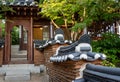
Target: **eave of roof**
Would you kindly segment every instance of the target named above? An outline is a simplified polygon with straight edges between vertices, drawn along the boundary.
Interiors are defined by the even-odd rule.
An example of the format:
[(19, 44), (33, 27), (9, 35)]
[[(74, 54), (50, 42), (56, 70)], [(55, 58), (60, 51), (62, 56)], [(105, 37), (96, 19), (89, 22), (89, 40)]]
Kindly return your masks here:
[(0, 4), (10, 6), (38, 6), (38, 2), (37, 2), (33, 0), (16, 0), (12, 2), (8, 2), (7, 0), (5, 1), (6, 0), (2, 1), (1, 2)]

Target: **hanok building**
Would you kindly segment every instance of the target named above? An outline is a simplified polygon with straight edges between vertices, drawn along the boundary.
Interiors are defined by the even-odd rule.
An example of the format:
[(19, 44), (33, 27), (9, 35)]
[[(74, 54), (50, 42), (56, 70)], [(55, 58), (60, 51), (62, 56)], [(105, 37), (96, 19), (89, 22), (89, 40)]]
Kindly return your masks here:
[[(34, 54), (35, 56), (34, 51), (34, 47), (33, 40), (37, 40), (35, 39), (42, 40), (47, 40), (51, 38), (53, 38), (53, 29), (52, 25), (51, 25), (49, 20), (45, 18), (43, 18), (37, 13), (40, 12), (40, 7), (39, 9), (38, 4), (39, 0), (14, 0), (14, 2), (8, 2), (4, 0), (2, 2), (2, 4), (10, 6), (14, 11), (15, 12), (7, 11), (9, 12), (5, 12), (5, 18), (6, 22), (5, 29), (6, 34), (5, 35), (5, 40), (4, 51), (3, 60), (3, 64), (16, 63), (27, 63), (32, 64), (30, 63), (34, 64), (34, 57), (35, 59)], [(12, 31), (15, 25), (16, 26), (17, 26), (19, 33), (19, 50), (26, 50), (27, 54), (26, 56), (26, 60), (22, 61), (24, 60), (14, 60), (10, 59), (12, 58), (12, 48), (11, 44), (12, 46), (11, 40), (12, 42)], [(15, 47), (14, 49), (16, 49)], [(38, 57), (37, 59), (39, 59)]]

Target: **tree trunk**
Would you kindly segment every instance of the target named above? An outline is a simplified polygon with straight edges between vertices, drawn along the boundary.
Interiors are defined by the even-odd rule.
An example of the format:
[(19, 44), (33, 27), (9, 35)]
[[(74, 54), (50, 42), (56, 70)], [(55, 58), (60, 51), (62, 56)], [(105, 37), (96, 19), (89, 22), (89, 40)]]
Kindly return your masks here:
[(71, 35), (69, 34), (71, 34), (68, 28), (67, 23), (67, 19), (64, 19), (66, 31), (67, 32), (67, 36), (66, 34), (68, 40), (71, 40)]
[(52, 23), (56, 28), (60, 28), (52, 19), (51, 21)]

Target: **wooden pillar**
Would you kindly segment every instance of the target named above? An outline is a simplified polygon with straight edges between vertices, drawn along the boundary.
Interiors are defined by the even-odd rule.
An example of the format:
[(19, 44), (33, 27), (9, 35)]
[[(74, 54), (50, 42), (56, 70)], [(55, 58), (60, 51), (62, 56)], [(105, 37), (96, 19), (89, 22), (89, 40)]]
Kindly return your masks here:
[(33, 56), (34, 58), (33, 53), (33, 30), (32, 32), (33, 26), (33, 20), (31, 16), (29, 23), (28, 27), (29, 25), (28, 38), (28, 48), (27, 46), (28, 52), (28, 59), (31, 63), (33, 60)]
[(6, 23), (5, 34), (6, 32), (5, 37), (5, 51), (4, 60), (4, 64), (7, 64), (11, 62), (11, 33), (10, 32), (13, 27), (14, 26), (19, 25), (23, 25), (23, 26), (27, 31), (27, 46), (26, 44), (27, 48), (27, 62), (25, 63), (33, 63), (33, 57), (34, 59), (33, 52), (33, 31), (32, 33), (33, 25), (33, 21), (32, 17), (30, 18), (26, 18), (22, 19), (18, 17), (19, 18), (11, 18), (7, 20), (11, 20), (13, 22), (7, 21), (6, 22)]
[(4, 62), (5, 64), (9, 62), (11, 57), (10, 58), (11, 48), (11, 35), (10, 31), (12, 27), (12, 26), (11, 22), (7, 21), (6, 22), (5, 35), (5, 49)]
[(3, 62), (3, 48), (0, 48), (0, 66), (2, 66)]
[(19, 46), (20, 50), (23, 50), (23, 26), (21, 25), (19, 25), (19, 31), (20, 29), (19, 34), (19, 40), (20, 48)]
[(54, 36), (52, 35), (54, 35), (52, 22), (50, 22), (50, 38), (54, 38)]

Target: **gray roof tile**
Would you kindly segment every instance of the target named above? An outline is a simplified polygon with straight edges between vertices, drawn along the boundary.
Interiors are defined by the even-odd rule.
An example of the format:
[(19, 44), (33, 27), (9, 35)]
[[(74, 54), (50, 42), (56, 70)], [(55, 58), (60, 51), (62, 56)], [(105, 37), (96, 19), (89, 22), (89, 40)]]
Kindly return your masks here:
[(4, 5), (17, 6), (38, 6), (37, 2), (36, 2), (33, 0), (16, 0), (12, 2), (8, 2), (7, 0), (6, 1), (2, 1), (3, 6)]

